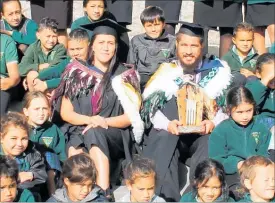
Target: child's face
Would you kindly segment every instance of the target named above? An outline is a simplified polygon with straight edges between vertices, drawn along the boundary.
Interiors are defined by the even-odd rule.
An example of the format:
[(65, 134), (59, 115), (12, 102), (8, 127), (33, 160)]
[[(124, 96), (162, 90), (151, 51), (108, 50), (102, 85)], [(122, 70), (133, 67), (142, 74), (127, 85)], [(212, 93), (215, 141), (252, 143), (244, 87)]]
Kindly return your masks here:
[(14, 178), (4, 176), (0, 176), (0, 187), (1, 193), (0, 198), (0, 202), (13, 202), (16, 197), (17, 189), (17, 184)]
[(7, 22), (10, 26), (15, 27), (19, 26), (22, 20), (22, 16), (20, 4), (16, 1), (11, 1), (3, 3), (3, 11), (2, 16)]
[(48, 120), (50, 112), (50, 109), (47, 102), (46, 102), (44, 98), (34, 98), (30, 103), (29, 107), (23, 109), (25, 115), (28, 119), (29, 124), (35, 126), (39, 126), (46, 122)]
[(9, 126), (6, 134), (5, 135), (1, 135), (1, 143), (2, 149), (5, 155), (9, 155), (13, 157), (15, 157), (23, 153), (26, 149), (28, 145), (28, 133), (24, 129), (17, 127), (13, 126)]
[(261, 78), (262, 80), (266, 80), (269, 81), (267, 86), (272, 89), (275, 89), (275, 71), (274, 66), (275, 68), (275, 63), (268, 63), (270, 64), (266, 64), (262, 65), (261, 70), (261, 72), (256, 74), (258, 75), (257, 76)]
[(64, 181), (68, 191), (67, 191), (69, 198), (73, 201), (80, 201), (86, 198), (89, 193), (90, 193), (93, 188), (93, 182), (92, 180), (88, 180), (84, 181), (81, 183), (71, 183), (66, 177)]
[(146, 34), (150, 37), (154, 39), (155, 39), (161, 36), (162, 33), (165, 25), (165, 23), (160, 21), (154, 21), (153, 23), (151, 22), (145, 22), (143, 26), (144, 26)]
[(152, 198), (154, 194), (155, 190), (155, 175), (152, 174), (151, 176), (138, 178), (135, 180), (133, 184), (128, 183), (126, 182), (127, 187), (131, 194), (131, 202), (149, 202)]
[(218, 198), (219, 198), (222, 193), (222, 184), (218, 178), (219, 177), (214, 176), (210, 178), (205, 184), (201, 185), (198, 186), (198, 195), (199, 199), (203, 202), (213, 202)]
[(236, 107), (234, 107), (231, 111), (231, 116), (234, 121), (240, 125), (245, 126), (250, 122), (253, 117), (254, 109), (253, 105), (248, 103), (243, 102)]
[(247, 55), (251, 49), (253, 45), (253, 39), (254, 35), (253, 32), (242, 31), (238, 31), (236, 34), (236, 36), (232, 38), (233, 42), (235, 45), (238, 51), (245, 55)]
[(87, 4), (85, 8), (84, 6), (84, 10), (87, 14), (90, 19), (94, 21), (98, 20), (103, 16), (104, 10), (105, 9), (104, 6), (104, 1), (102, 0), (90, 0)]
[(43, 51), (51, 51), (57, 43), (58, 41), (58, 34), (53, 31), (53, 30), (46, 28), (44, 29), (42, 29), (37, 32), (37, 37), (41, 42), (41, 47)]
[(87, 40), (80, 40), (72, 39), (68, 41), (68, 55), (72, 58), (81, 60), (86, 61), (87, 61), (89, 46), (89, 41)]
[(275, 186), (275, 182), (274, 173), (275, 169), (274, 164), (273, 165), (263, 166), (259, 166), (255, 168), (255, 172), (256, 176), (254, 179), (255, 180), (250, 181), (250, 187), (248, 188), (250, 192), (252, 200), (260, 202), (269, 201), (274, 198)]

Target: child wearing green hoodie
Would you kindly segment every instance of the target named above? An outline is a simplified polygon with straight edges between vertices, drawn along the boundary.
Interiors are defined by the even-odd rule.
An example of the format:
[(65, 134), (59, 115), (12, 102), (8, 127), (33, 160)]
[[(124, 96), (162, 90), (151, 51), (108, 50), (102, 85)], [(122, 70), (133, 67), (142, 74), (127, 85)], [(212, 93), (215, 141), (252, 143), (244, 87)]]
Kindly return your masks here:
[(29, 92), (25, 95), (23, 112), (27, 118), (28, 122), (31, 127), (30, 140), (36, 144), (37, 148), (45, 158), (47, 165), (48, 180), (47, 182), (50, 195), (55, 191), (55, 177), (58, 177), (58, 173), (61, 173), (61, 162), (65, 161), (67, 157), (65, 150), (65, 138), (63, 134), (59, 128), (54, 124), (49, 121), (50, 109), (50, 105), (48, 99), (42, 92), (34, 91), (33, 92)]
[(27, 189), (23, 189), (17, 188), (18, 184), (18, 176), (19, 170), (16, 161), (8, 156), (2, 155), (0, 155), (0, 185), (1, 189), (0, 198), (0, 202), (35, 202), (35, 200), (33, 194)]
[[(240, 86), (242, 87), (234, 87), (228, 92), (226, 102), (230, 118), (224, 121), (217, 126), (211, 134), (209, 140), (209, 157), (221, 162), (224, 166), (227, 179), (230, 190), (234, 192), (235, 187), (238, 182), (238, 170), (243, 162), (249, 157), (253, 155), (257, 155), (268, 156), (268, 149), (271, 137), (271, 133), (267, 127), (260, 122), (258, 117), (253, 117), (254, 114), (255, 102), (251, 93), (247, 88)], [(234, 197), (237, 198), (238, 195)]]
[(274, 176), (275, 166), (273, 162), (267, 158), (260, 156), (253, 156), (244, 161), (239, 171), (240, 175), (240, 180), (242, 188), (240, 191), (244, 195), (240, 202), (275, 202), (275, 174)]

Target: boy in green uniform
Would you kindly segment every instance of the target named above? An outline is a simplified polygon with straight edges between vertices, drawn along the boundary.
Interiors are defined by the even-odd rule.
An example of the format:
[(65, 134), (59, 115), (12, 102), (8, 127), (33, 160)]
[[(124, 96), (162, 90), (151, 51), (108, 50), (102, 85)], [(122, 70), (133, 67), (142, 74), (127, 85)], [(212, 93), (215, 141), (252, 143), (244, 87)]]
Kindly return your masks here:
[(49, 18), (45, 18), (40, 21), (39, 28), (37, 32), (37, 36), (38, 40), (29, 46), (25, 53), (19, 66), (20, 76), (27, 76), (23, 83), (25, 89), (33, 90), (32, 84), (35, 77), (29, 71), (34, 70), (38, 72), (51, 66), (60, 63), (66, 54), (66, 50), (64, 46), (58, 43), (57, 36), (58, 38), (57, 28), (57, 24), (55, 20)]
[(24, 53), (28, 46), (36, 40), (36, 32), (38, 27), (36, 22), (32, 20), (25, 17), (22, 13), (22, 9), (21, 4), (19, 0), (2, 0), (0, 4), (0, 13), (1, 11), (2, 18), (0, 22), (0, 33), (2, 33), (11, 36), (14, 41), (15, 41), (20, 52), (18, 53), (20, 54)]
[(234, 30), (233, 37), (232, 39), (234, 44), (230, 51), (225, 54), (226, 55), (222, 57), (223, 60), (227, 62), (231, 69), (231, 73), (233, 74), (233, 84), (237, 85), (238, 84), (245, 84), (246, 82), (246, 78), (251, 77), (249, 76), (254, 76), (255, 68), (256, 63), (258, 55), (254, 49), (253, 47), (254, 35), (254, 30), (253, 26), (245, 22), (242, 22), (237, 25)]
[(15, 43), (12, 39), (12, 38), (4, 34), (0, 33), (0, 86), (0, 96), (1, 102), (0, 115), (2, 115), (6, 112), (12, 93), (10, 89), (14, 87), (19, 83), (20, 79), (18, 67), (18, 57)]
[(36, 73), (37, 77), (33, 82), (34, 90), (43, 92), (49, 89), (53, 89), (57, 88), (60, 83), (61, 79), (60, 78), (67, 65), (74, 59), (80, 60), (83, 61), (87, 61), (88, 55), (89, 45), (90, 43), (88, 34), (84, 29), (78, 28), (74, 30), (69, 34), (68, 43), (68, 55), (61, 63), (57, 64), (39, 72), (39, 73), (35, 71), (34, 76)]
[(35, 202), (35, 201), (33, 194), (27, 189), (21, 189), (17, 188), (18, 172), (18, 167), (16, 161), (7, 156), (1, 155), (0, 156), (0, 183), (1, 189), (0, 202)]

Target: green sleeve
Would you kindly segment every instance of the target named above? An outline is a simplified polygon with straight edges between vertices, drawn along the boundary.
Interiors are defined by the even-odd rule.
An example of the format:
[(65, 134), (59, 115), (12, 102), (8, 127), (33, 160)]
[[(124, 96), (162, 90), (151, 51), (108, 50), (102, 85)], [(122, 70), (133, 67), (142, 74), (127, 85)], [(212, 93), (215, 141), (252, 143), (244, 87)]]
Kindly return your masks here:
[(34, 47), (32, 45), (28, 47), (22, 59), (20, 64), (19, 65), (19, 71), (21, 76), (25, 76), (27, 75), (29, 71), (33, 70), (38, 71), (38, 67), (39, 65), (38, 63), (34, 63), (34, 55), (35, 55), (34, 51)]
[(61, 81), (61, 78), (52, 78), (54, 79), (47, 80), (45, 81), (47, 85), (47, 88), (50, 89), (54, 89), (58, 87)]
[[(18, 62), (18, 57), (16, 45), (14, 41), (10, 38), (9, 39), (11, 40), (8, 40), (7, 45), (5, 48), (4, 55), (5, 53), (5, 59), (6, 63), (14, 62)], [(1, 57), (0, 59), (1, 61)]]
[(257, 105), (260, 105), (265, 99), (265, 95), (268, 88), (262, 84), (260, 80), (253, 80), (255, 81), (248, 82), (246, 85), (246, 86), (251, 92), (255, 101), (256, 101)]
[[(214, 129), (214, 130), (211, 134), (209, 140), (209, 145), (208, 143), (209, 149), (209, 157), (214, 159), (220, 162), (224, 166), (226, 174), (233, 174), (237, 172), (237, 165), (239, 161), (243, 161), (244, 160), (240, 157), (239, 157), (232, 155), (228, 155), (226, 152), (226, 139), (224, 135), (225, 132), (223, 132), (219, 131), (219, 127), (218, 127)], [(219, 126), (222, 127), (224, 126)]]
[(23, 33), (17, 31), (13, 31), (12, 36), (13, 39), (17, 42), (21, 44), (24, 44), (29, 45), (35, 42), (36, 38), (36, 34), (38, 27), (35, 21), (29, 20), (27, 24), (26, 31), (27, 29), (27, 34), (23, 34)]
[(65, 137), (63, 133), (61, 131), (56, 125), (55, 128), (56, 126), (56, 131), (58, 139), (57, 143), (56, 141), (56, 146), (54, 148), (55, 153), (59, 156), (60, 161), (63, 162), (67, 159), (67, 156), (65, 150), (66, 146), (65, 148)]
[(80, 27), (77, 22), (77, 20), (73, 22), (71, 26), (71, 31), (72, 31)]
[(197, 202), (195, 198), (196, 197), (192, 197), (192, 192), (188, 192), (190, 193), (185, 194), (181, 197), (180, 202)]
[(48, 80), (56, 78), (60, 78), (66, 67), (70, 62), (71, 58), (70, 57), (66, 57), (66, 58), (59, 63), (60, 64), (54, 65), (43, 70), (39, 72), (39, 74), (38, 78), (43, 81), (46, 80)]
[(59, 64), (66, 56), (66, 51), (65, 47), (61, 44), (59, 44), (55, 46), (58, 46), (56, 50), (56, 52), (54, 56), (54, 58), (50, 63), (49, 61), (50, 66)]

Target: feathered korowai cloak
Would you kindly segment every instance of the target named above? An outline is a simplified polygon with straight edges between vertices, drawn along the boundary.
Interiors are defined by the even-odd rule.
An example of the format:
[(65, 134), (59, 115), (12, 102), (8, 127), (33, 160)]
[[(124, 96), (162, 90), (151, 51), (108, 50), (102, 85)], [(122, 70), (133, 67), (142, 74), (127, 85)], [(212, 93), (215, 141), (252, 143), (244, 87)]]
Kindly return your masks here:
[[(142, 95), (143, 97), (143, 107), (141, 111), (141, 115), (146, 124), (149, 125), (150, 120), (158, 109), (162, 109), (165, 103), (171, 99), (173, 95), (177, 96), (176, 94), (182, 84), (186, 82), (183, 73), (182, 67), (178, 65), (178, 61), (174, 61), (171, 63), (163, 63), (155, 73), (150, 79), (146, 85), (145, 89)], [(218, 99), (219, 97), (223, 97), (224, 92), (228, 87), (231, 83), (231, 75), (230, 68), (227, 63), (217, 58), (213, 59), (203, 63), (202, 67), (197, 72), (208, 70), (208, 74), (201, 79), (198, 84), (203, 90), (206, 95), (211, 99)]]
[(76, 60), (75, 60), (69, 64), (66, 68), (61, 77), (62, 79), (60, 84), (55, 90), (55, 92), (53, 96), (53, 100), (55, 100), (60, 97), (64, 96), (72, 100), (73, 98), (77, 97), (82, 94), (88, 94), (91, 90), (95, 91), (102, 78), (102, 75), (95, 71), (91, 69), (89, 69), (84, 65), (80, 62)]
[(117, 95), (124, 110), (124, 111), (128, 116), (131, 122), (133, 128), (133, 132), (135, 139), (135, 141), (139, 144), (141, 143), (143, 135), (144, 129), (144, 124), (140, 116), (139, 112), (142, 104), (142, 100), (140, 90), (139, 76), (137, 71), (134, 70), (134, 68), (132, 68), (128, 70), (119, 75), (118, 75), (112, 79), (112, 85), (113, 89)]

